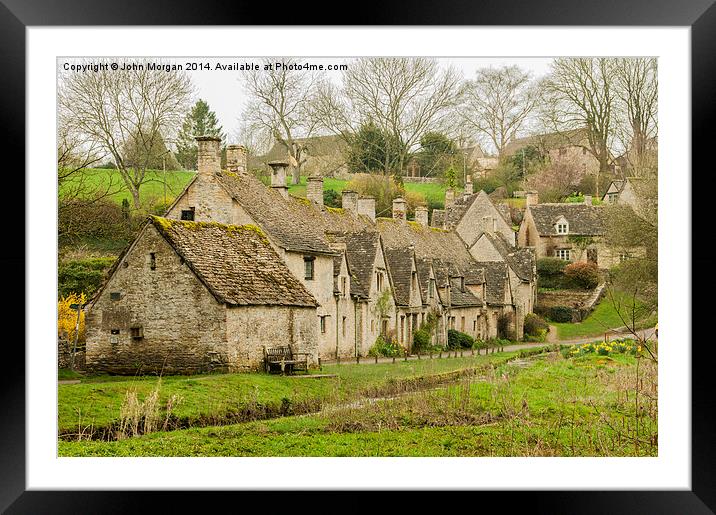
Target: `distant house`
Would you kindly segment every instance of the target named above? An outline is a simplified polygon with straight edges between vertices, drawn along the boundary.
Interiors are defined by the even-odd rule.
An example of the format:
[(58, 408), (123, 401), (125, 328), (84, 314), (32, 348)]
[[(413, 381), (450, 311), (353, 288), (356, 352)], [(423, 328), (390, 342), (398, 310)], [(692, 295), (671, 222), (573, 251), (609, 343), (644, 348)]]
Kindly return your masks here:
[(605, 207), (592, 205), (591, 196), (585, 195), (585, 203), (552, 203), (538, 204), (534, 193), (529, 197), (523, 220), (518, 233), (518, 246), (534, 249), (537, 258), (553, 257), (569, 261), (586, 261), (595, 263), (601, 268), (609, 268), (643, 251), (638, 249), (612, 249), (604, 243), (605, 229)]
[[(599, 170), (599, 160), (589, 151), (589, 142), (587, 129), (583, 128), (568, 131), (540, 134), (512, 140), (505, 148), (501, 157), (513, 156), (528, 146), (534, 146), (553, 162), (562, 159), (574, 160), (582, 168), (581, 172), (582, 176), (596, 174)], [(611, 171), (615, 170), (613, 165)]]
[[(332, 176), (348, 172), (347, 162), (348, 144), (341, 136), (333, 135), (295, 138), (294, 143), (302, 148), (305, 161), (302, 165), (302, 174), (307, 175)], [(290, 156), (287, 148), (282, 142), (276, 142), (266, 154), (257, 158), (257, 160), (267, 166), (269, 162), (286, 160)]]

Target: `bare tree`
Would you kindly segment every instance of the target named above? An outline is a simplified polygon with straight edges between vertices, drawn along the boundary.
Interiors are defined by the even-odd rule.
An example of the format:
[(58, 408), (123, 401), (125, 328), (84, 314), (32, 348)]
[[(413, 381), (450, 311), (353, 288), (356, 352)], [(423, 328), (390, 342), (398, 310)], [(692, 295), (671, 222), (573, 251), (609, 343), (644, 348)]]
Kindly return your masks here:
[(642, 176), (653, 172), (656, 167), (656, 156), (655, 139), (657, 135), (658, 89), (657, 62), (656, 58), (625, 58), (617, 60), (615, 68), (615, 76), (616, 92), (619, 102), (619, 109), (617, 114), (618, 130), (618, 136), (622, 141), (623, 147), (627, 150), (624, 154), (630, 167), (636, 176)]
[(286, 149), (292, 174), (292, 183), (297, 184), (300, 179), (300, 171), (307, 158), (306, 149), (297, 139), (311, 135), (313, 127), (309, 113), (309, 103), (316, 79), (314, 74), (302, 70), (290, 69), (298, 63), (293, 59), (264, 59), (261, 72), (246, 75), (245, 84), (251, 97), (244, 116), (254, 134), (260, 132), (270, 137)]
[(436, 60), (427, 58), (361, 58), (352, 63), (343, 74), (342, 87), (337, 87), (330, 83), (322, 83), (314, 100), (314, 116), (322, 126), (338, 134), (356, 134), (359, 126), (368, 122), (375, 124), (391, 140), (399, 144), (395, 163), (385, 163), (385, 172), (395, 170), (401, 175), (410, 151), (418, 146), (420, 138), (427, 131), (444, 129), (449, 114), (455, 107), (459, 98), (461, 77), (454, 68), (440, 69)]
[(505, 66), (500, 68), (483, 68), (477, 71), (475, 79), (466, 83), (464, 99), (465, 107), (463, 114), (465, 121), (494, 146), (498, 155), (502, 154), (506, 146), (524, 126), (528, 118), (535, 108), (538, 97), (529, 73), (516, 66)]
[[(599, 173), (607, 172), (612, 161), (612, 155), (610, 149), (614, 135), (614, 122), (615, 94), (613, 80), (616, 58), (558, 58), (553, 61), (550, 74), (541, 83), (543, 110), (542, 114), (544, 123), (555, 131), (565, 133), (583, 128), (587, 136), (584, 148), (594, 156), (599, 163)], [(599, 181), (597, 175), (597, 194)]]
[[(140, 187), (146, 180), (147, 164), (158, 157), (151, 153), (160, 141), (169, 140), (180, 125), (188, 106), (193, 89), (188, 75), (180, 70), (174, 69), (168, 64), (145, 60), (97, 59), (83, 63), (89, 65), (104, 65), (94, 71), (65, 73), (60, 79), (58, 102), (73, 130), (91, 143), (100, 146), (114, 161), (125, 185), (132, 195), (135, 209), (140, 207), (139, 195)], [(110, 67), (116, 62), (120, 69), (114, 70)], [(164, 68), (156, 69), (157, 63)], [(132, 157), (126, 154), (131, 151)]]
[(539, 173), (530, 175), (526, 180), (526, 184), (529, 189), (538, 190), (540, 201), (545, 202), (559, 202), (566, 196), (573, 192), (579, 183), (582, 174), (582, 170), (579, 162), (572, 156), (564, 156), (556, 159), (551, 162)]

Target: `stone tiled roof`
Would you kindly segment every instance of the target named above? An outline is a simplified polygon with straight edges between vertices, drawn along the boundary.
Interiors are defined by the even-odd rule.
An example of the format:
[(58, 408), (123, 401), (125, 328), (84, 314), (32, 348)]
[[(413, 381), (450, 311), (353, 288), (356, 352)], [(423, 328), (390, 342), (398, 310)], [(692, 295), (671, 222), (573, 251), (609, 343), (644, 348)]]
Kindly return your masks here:
[(393, 281), (394, 295), (397, 304), (401, 306), (408, 306), (410, 303), (410, 297), (412, 273), (412, 261), (414, 253), (412, 248), (393, 248), (391, 249), (386, 249), (385, 253), (388, 266)]
[(278, 192), (268, 187), (251, 174), (243, 173), (222, 172), (216, 176), (227, 191), (269, 235), (273, 239), (282, 247), (288, 250), (302, 252), (335, 254), (324, 239), (323, 231), (309, 220), (297, 215), (293, 205), (294, 201), (290, 198), (286, 199)]
[(292, 275), (283, 261), (274, 251), (265, 235), (258, 227), (250, 225), (225, 225), (213, 222), (199, 222), (170, 220), (158, 217), (151, 217), (150, 222), (174, 249), (220, 302), (235, 305), (271, 305), (316, 307), (318, 303), (305, 286)]
[(534, 254), (531, 249), (519, 248), (513, 247), (506, 241), (501, 233), (496, 234), (484, 233), (484, 236), (490, 240), (503, 258), (517, 275), (521, 279), (529, 282), (533, 280), (533, 269), (535, 262)]
[(444, 223), (444, 227), (447, 229), (453, 228), (458, 224), (465, 214), (475, 201), (488, 202), (494, 205), (499, 213), (508, 225), (512, 225), (508, 207), (506, 212), (495, 205), (483, 189), (469, 197), (459, 196), (451, 207), (446, 209)]
[(483, 302), (467, 288), (463, 291), (461, 287), (461, 282), (459, 278), (452, 278), (450, 281), (451, 288), (450, 292), (451, 298), (451, 305), (455, 307), (460, 307), (481, 306)]
[(346, 243), (346, 257), (351, 275), (351, 293), (363, 298), (368, 298), (372, 276), (373, 266), (379, 246), (379, 234), (374, 230), (362, 230), (355, 232), (337, 232), (329, 233), (327, 236), (332, 239)]
[(511, 141), (505, 147), (502, 154), (504, 156), (511, 156), (527, 146), (535, 146), (547, 150), (567, 146), (584, 144), (588, 139), (587, 131), (584, 127), (567, 131), (541, 134), (515, 139)]
[(417, 223), (398, 221), (388, 218), (377, 218), (376, 223), (377, 228), (381, 235), (386, 250), (391, 249), (404, 249), (413, 245), (416, 257), (432, 261), (435, 270), (438, 287), (446, 287), (448, 275), (464, 275), (475, 268), (475, 261), (469, 253), (464, 243), (456, 233), (429, 227), (424, 227)]
[(547, 204), (538, 204), (527, 208), (531, 213), (540, 236), (557, 236), (555, 224), (559, 218), (563, 216), (569, 224), (569, 235), (596, 236), (604, 234), (604, 212), (601, 206), (589, 206), (584, 204), (564, 203), (549, 203)]
[[(344, 139), (340, 136), (334, 135), (328, 135), (324, 136), (317, 136), (305, 138), (296, 138), (294, 142), (305, 148), (309, 156), (342, 155), (347, 151), (348, 146)], [(288, 149), (281, 143), (277, 142), (271, 148), (268, 153), (260, 158), (262, 162), (267, 162), (280, 159), (285, 159), (288, 155)]]
[(486, 283), (486, 301), (488, 305), (504, 305), (505, 300), (505, 289), (507, 273), (507, 267), (506, 263), (500, 262), (485, 262), (480, 265), (484, 267)]

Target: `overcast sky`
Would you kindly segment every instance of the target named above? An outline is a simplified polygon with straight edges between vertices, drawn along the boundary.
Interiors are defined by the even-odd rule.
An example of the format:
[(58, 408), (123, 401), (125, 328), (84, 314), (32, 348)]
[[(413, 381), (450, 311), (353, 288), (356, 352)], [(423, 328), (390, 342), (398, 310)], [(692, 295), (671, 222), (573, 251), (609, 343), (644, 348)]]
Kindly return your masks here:
[[(241, 114), (247, 99), (241, 78), (245, 71), (219, 71), (213, 70), (188, 71), (197, 89), (197, 97), (205, 100), (216, 114), (229, 139), (229, 143), (233, 143), (236, 132), (241, 124)], [(461, 71), (465, 78), (473, 78), (477, 69), (490, 66), (497, 67), (508, 65), (516, 65), (532, 73), (535, 78), (540, 77), (548, 72), (552, 58), (439, 58), (440, 66), (452, 66)], [(213, 68), (215, 63), (227, 64), (236, 63), (259, 63), (262, 58), (179, 58), (171, 59), (170, 62), (183, 63), (189, 62), (209, 64)], [(297, 58), (298, 62), (329, 65), (350, 61), (350, 58), (314, 58)], [(336, 82), (340, 81), (341, 71), (326, 71), (327, 76)]]

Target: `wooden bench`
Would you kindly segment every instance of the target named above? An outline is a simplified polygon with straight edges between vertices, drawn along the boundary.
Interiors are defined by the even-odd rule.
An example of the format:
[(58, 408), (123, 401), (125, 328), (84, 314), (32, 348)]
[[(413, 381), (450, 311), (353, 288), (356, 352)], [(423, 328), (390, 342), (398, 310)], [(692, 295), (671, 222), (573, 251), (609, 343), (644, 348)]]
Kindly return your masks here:
[(301, 353), (293, 352), (290, 346), (279, 346), (277, 347), (264, 347), (264, 360), (265, 370), (267, 373), (278, 372), (285, 374), (291, 374), (298, 371), (302, 371), (308, 374), (308, 353)]

